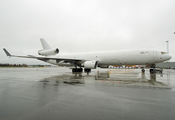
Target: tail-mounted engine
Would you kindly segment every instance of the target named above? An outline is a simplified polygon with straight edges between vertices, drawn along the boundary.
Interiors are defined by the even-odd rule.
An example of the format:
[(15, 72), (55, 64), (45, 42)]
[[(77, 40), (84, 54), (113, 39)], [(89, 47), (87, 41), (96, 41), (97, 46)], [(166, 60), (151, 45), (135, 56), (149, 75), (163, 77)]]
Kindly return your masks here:
[(38, 51), (38, 54), (44, 56), (50, 55), (54, 55), (59, 53), (59, 49), (57, 48), (53, 49), (51, 49), (43, 50), (43, 49)]

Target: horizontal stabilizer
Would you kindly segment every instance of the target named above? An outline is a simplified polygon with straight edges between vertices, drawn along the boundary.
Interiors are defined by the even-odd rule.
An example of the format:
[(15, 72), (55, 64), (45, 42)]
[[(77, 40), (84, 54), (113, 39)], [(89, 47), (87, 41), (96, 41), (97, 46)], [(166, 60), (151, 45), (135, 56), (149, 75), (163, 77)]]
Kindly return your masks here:
[(4, 47), (3, 49), (7, 56), (11, 56), (11, 55)]

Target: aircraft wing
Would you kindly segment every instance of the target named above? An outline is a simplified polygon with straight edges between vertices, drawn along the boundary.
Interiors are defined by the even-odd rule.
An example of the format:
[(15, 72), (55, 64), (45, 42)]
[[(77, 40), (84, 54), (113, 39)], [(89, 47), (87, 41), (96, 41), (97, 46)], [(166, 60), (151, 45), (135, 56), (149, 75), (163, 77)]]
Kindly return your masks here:
[(3, 49), (7, 56), (11, 57), (15, 57), (28, 58), (36, 59), (44, 61), (47, 60), (57, 60), (61, 61), (64, 60), (66, 62), (83, 62), (88, 61), (84, 59), (80, 59), (74, 58), (76, 59), (72, 58), (74, 59), (69, 58), (65, 58), (55, 57), (51, 56), (53, 57), (45, 56), (47, 57), (37, 56), (29, 55), (25, 56), (11, 55), (4, 47)]

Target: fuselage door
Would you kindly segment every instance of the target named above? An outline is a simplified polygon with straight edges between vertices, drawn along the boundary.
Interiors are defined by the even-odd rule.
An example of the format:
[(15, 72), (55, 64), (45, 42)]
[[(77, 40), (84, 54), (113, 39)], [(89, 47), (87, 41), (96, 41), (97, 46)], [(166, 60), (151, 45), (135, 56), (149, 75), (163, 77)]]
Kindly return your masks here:
[(157, 52), (155, 50), (153, 53), (153, 57), (156, 58), (157, 56)]

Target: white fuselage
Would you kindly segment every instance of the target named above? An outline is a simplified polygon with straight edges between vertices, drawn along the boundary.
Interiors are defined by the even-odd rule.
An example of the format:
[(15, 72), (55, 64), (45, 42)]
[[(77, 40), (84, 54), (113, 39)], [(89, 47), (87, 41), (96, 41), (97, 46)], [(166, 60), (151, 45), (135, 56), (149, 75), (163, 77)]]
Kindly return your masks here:
[[(164, 52), (153, 50), (115, 50), (111, 51), (106, 51), (92, 52), (78, 53), (64, 54), (60, 54), (56, 55), (56, 57), (61, 58), (78, 59), (83, 59), (93, 61), (98, 61), (98, 65), (140, 65), (153, 64), (165, 61), (171, 59), (171, 56), (167, 54)], [(64, 66), (68, 66), (73, 64), (64, 63), (64, 61), (57, 63), (57, 62), (53, 60), (49, 60), (48, 63)]]

